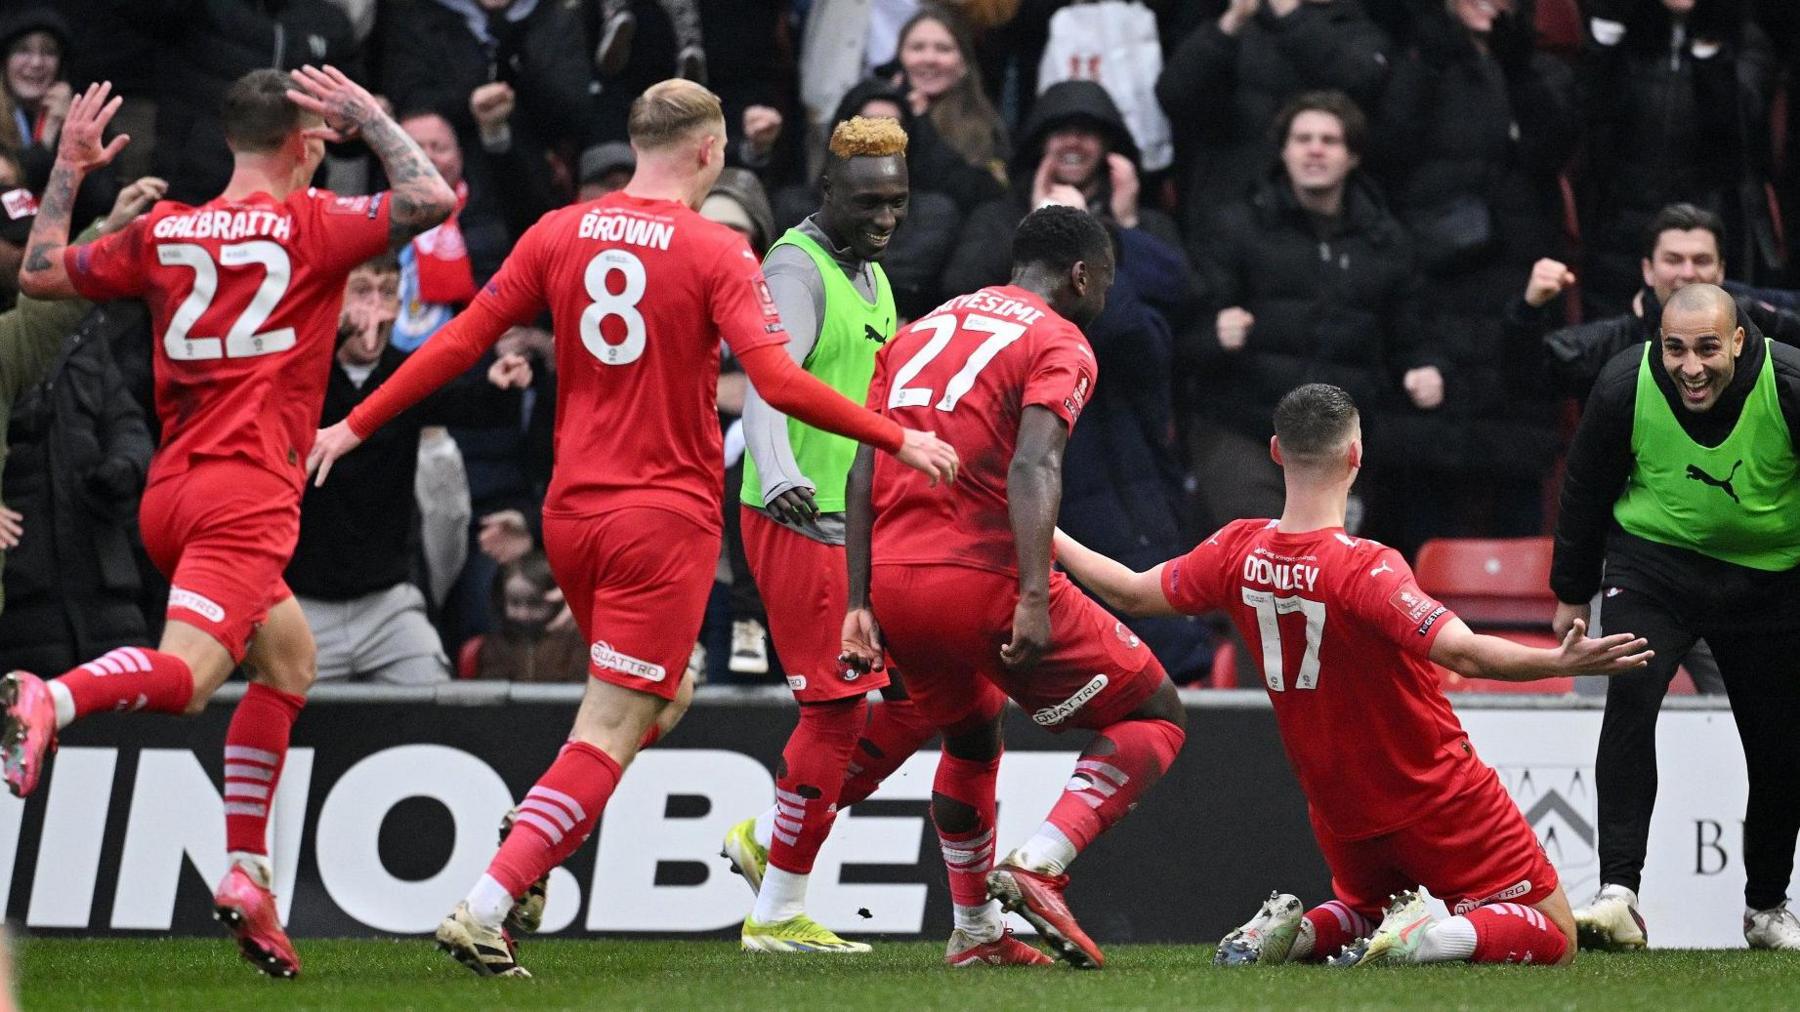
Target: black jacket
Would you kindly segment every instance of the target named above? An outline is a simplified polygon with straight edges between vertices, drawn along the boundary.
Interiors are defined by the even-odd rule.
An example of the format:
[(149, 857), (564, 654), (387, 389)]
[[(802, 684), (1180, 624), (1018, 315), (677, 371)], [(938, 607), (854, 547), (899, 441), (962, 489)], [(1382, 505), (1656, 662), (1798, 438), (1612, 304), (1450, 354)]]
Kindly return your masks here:
[(1197, 258), (1210, 212), (1240, 199), (1255, 186), (1278, 149), (1269, 137), (1270, 126), (1283, 104), (1303, 91), (1323, 89), (1345, 90), (1363, 109), (1372, 109), (1388, 70), (1389, 43), (1385, 33), (1368, 18), (1358, 0), (1334, 0), (1328, 3), (1302, 3), (1286, 17), (1276, 19), (1265, 5), (1234, 37), (1223, 34), (1214, 17), (1201, 24), (1171, 52), (1155, 88), (1158, 101), (1172, 123), (1178, 156), (1187, 173), (1185, 226)]
[(1366, 436), (1402, 399), (1398, 379), (1405, 369), (1443, 361), (1423, 345), (1424, 329), (1417, 319), (1417, 282), (1409, 239), (1374, 185), (1353, 172), (1344, 199), (1343, 212), (1322, 238), (1311, 215), (1299, 205), (1284, 172), (1278, 171), (1250, 198), (1225, 209), (1199, 263), (1209, 312), (1241, 306), (1255, 317), (1243, 349), (1225, 352), (1210, 329), (1200, 343), (1199, 398), (1202, 408), (1221, 423), (1261, 442), (1272, 434), (1272, 410), (1283, 394), (1306, 382), (1327, 382), (1346, 389), (1362, 409)]
[[(470, 373), (449, 384), (373, 434), (360, 448), (333, 466), (332, 479), (320, 488), (308, 484), (302, 504), (299, 540), (285, 577), (297, 595), (327, 600), (345, 600), (392, 587), (409, 579), (416, 540), (416, 507), (414, 487), (420, 430), (429, 425), (492, 426), (518, 424), (521, 397), (517, 391), (501, 391)], [(333, 363), (321, 418), (322, 428), (343, 419), (406, 361), (406, 354), (388, 346), (375, 369), (359, 389), (340, 365)]]
[[(1653, 290), (1644, 287), (1640, 294), (1644, 315), (1629, 313), (1551, 331), (1549, 322), (1560, 303), (1554, 301), (1534, 310), (1519, 295), (1507, 306), (1504, 323), (1510, 334), (1509, 344), (1517, 350), (1516, 357), (1523, 361), (1541, 357), (1553, 394), (1586, 398), (1605, 365), (1623, 350), (1656, 338), (1660, 325), (1661, 306)], [(1785, 344), (1800, 347), (1800, 314), (1741, 296), (1737, 300), (1740, 317), (1748, 321), (1745, 326)]]
[[(1679, 33), (1661, 3), (1636, 3), (1620, 16), (1626, 32), (1618, 43), (1605, 47), (1590, 39), (1580, 61), (1581, 107), (1586, 114), (1586, 169), (1581, 174), (1581, 214), (1589, 262), (1582, 279), (1590, 305), (1615, 313), (1638, 287), (1643, 230), (1661, 207), (1678, 200), (1696, 203), (1723, 214), (1735, 246), (1721, 251), (1739, 276), (1758, 281), (1758, 265), (1781, 254), (1774, 246), (1761, 187), (1766, 171), (1768, 104), (1774, 75), (1768, 41), (1756, 27), (1708, 23), (1727, 4), (1717, 0), (1700, 0), (1689, 22), (1691, 30)], [(1718, 43), (1717, 50), (1704, 58), (1696, 56), (1695, 39)]]
[[(1560, 601), (1585, 604), (1600, 587), (1604, 561), (1606, 584), (1652, 592), (1726, 580), (1749, 586), (1779, 587), (1789, 603), (1796, 583), (1785, 574), (1768, 574), (1627, 534), (1613, 518), (1613, 508), (1624, 489), (1634, 460), (1631, 450), (1637, 378), (1644, 350), (1641, 344), (1621, 350), (1607, 362), (1593, 388), (1569, 454), (1556, 531), (1550, 585)], [(1650, 372), (1688, 437), (1705, 446), (1716, 446), (1731, 435), (1768, 352), (1774, 355), (1774, 375), (1780, 409), (1796, 449), (1800, 453), (1800, 349), (1778, 343), (1766, 344), (1753, 321), (1742, 321), (1747, 338), (1732, 381), (1713, 408), (1697, 415), (1681, 405), (1673, 381), (1655, 361)]]
[(233, 167), (219, 118), (219, 107), (232, 82), (251, 70), (271, 67), (286, 71), (305, 65), (333, 64), (353, 77), (361, 77), (350, 21), (328, 0), (170, 0), (163, 4), (170, 19), (166, 43), (158, 49), (155, 173), (170, 182), (169, 199), (195, 204), (211, 199), (225, 188)]
[(115, 304), (94, 309), (65, 343), (62, 354), (43, 381), (28, 390), (14, 405), (9, 428), (11, 447), (3, 474), (9, 506), (24, 515), (26, 532), (6, 560), (6, 611), (0, 615), (0, 656), (7, 665), (42, 671), (60, 671), (120, 645), (148, 643), (149, 631), (139, 601), (136, 512), (153, 446), (145, 418), (126, 388), (102, 334), (108, 314), (137, 312), (135, 305)]

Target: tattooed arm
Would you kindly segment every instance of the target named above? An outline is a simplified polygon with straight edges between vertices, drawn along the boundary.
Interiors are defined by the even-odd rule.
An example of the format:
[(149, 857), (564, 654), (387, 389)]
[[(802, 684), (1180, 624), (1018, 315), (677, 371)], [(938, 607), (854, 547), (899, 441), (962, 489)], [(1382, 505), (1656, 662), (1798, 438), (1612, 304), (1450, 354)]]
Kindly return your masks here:
[(57, 159), (53, 167), (29, 237), (19, 279), (20, 290), (27, 296), (43, 299), (72, 299), (80, 297), (67, 273), (62, 254), (68, 245), (75, 197), (87, 172), (107, 165), (130, 139), (125, 134), (114, 138), (109, 144), (101, 145), (102, 132), (121, 104), (121, 98), (108, 99), (111, 83), (103, 82), (92, 85), (81, 95), (73, 100), (59, 140)]
[(456, 196), (418, 146), (380, 106), (371, 94), (332, 66), (320, 68), (305, 66), (291, 73), (296, 87), (288, 92), (291, 102), (324, 118), (326, 126), (310, 130), (308, 134), (337, 142), (359, 133), (379, 158), (390, 182), (390, 244), (396, 248), (443, 221), (455, 208)]

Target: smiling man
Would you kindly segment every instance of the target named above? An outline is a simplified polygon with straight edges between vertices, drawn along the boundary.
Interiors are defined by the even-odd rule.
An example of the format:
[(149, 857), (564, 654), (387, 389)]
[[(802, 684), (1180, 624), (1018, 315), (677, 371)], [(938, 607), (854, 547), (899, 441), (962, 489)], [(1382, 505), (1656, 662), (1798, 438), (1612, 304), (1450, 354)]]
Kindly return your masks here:
[[(813, 862), (835, 818), (853, 752), (864, 737), (901, 743), (888, 749), (863, 747), (864, 758), (889, 752), (902, 761), (931, 731), (911, 719), (911, 705), (903, 699), (878, 704), (871, 716), (864, 701), (868, 691), (889, 686), (886, 672), (858, 675), (838, 663), (839, 633), (848, 592), (845, 556), (845, 484), (857, 444), (777, 412), (752, 389), (746, 396), (744, 419), (747, 452), (740, 506), (746, 555), (766, 607), (773, 641), (801, 710), (797, 726), (785, 748), (777, 781), (777, 806), (732, 828), (724, 851), (758, 896), (742, 929), (745, 950), (799, 953), (861, 953), (870, 946), (840, 938), (805, 914), (806, 886)], [(774, 243), (763, 265), (771, 296), (791, 337), (787, 350), (800, 366), (853, 401), (866, 399), (878, 352), (898, 323), (892, 290), (878, 262), (908, 210), (907, 135), (895, 120), (858, 117), (840, 123), (831, 136), (820, 209)]]
[(1593, 901), (1574, 912), (1584, 946), (1642, 948), (1648, 936), (1637, 898), (1656, 790), (1655, 724), (1660, 705), (1680, 659), (1701, 636), (1713, 647), (1745, 751), (1750, 791), (1744, 820), (1745, 938), (1752, 948), (1800, 949), (1800, 920), (1788, 910), (1786, 896), (1800, 824), (1800, 737), (1792, 732), (1800, 713), (1800, 618), (1793, 609), (1800, 581), (1800, 351), (1747, 330), (1732, 297), (1715, 285), (1696, 281), (1668, 295), (1657, 340), (1620, 352), (1601, 370), (1569, 455), (1550, 581), (1559, 601), (1554, 626), (1560, 635), (1589, 614), (1589, 600), (1602, 586), (1600, 623), (1644, 635), (1656, 656), (1645, 670), (1611, 679), (1596, 761), (1601, 889)]

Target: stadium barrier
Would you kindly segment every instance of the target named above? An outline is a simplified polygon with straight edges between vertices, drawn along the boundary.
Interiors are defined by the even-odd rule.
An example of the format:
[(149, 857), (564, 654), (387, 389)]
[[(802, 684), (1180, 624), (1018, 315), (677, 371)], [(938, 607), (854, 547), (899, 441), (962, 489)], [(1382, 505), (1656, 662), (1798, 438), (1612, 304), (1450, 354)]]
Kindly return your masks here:
[[(461, 683), (435, 689), (321, 686), (300, 719), (276, 803), (277, 890), (290, 930), (303, 937), (426, 933), (486, 866), (501, 813), (530, 785), (564, 738), (581, 687)], [(46, 787), (26, 803), (0, 796), (0, 897), (9, 917), (37, 934), (211, 933), (210, 888), (225, 871), (219, 789), (222, 737), (237, 693), (229, 690), (196, 721), (93, 718), (68, 732)], [(1328, 877), (1311, 839), (1303, 799), (1287, 767), (1266, 696), (1253, 690), (1188, 692), (1188, 745), (1142, 807), (1080, 859), (1069, 898), (1098, 940), (1213, 942), (1277, 887), (1313, 902), (1328, 896)], [(730, 937), (748, 908), (749, 893), (717, 853), (726, 828), (770, 803), (774, 764), (794, 720), (787, 690), (703, 689), (681, 728), (635, 763), (593, 837), (553, 878), (545, 930), (564, 937), (626, 934)], [(1672, 698), (1659, 726), (1661, 789), (1642, 894), (1655, 943), (1683, 947), (1741, 946), (1743, 763), (1731, 720), (1721, 701)], [(914, 756), (873, 798), (841, 816), (812, 876), (811, 912), (841, 932), (940, 939), (950, 930), (949, 898), (927, 809), (935, 752)], [(1593, 698), (1504, 696), (1459, 698), (1457, 707), (1481, 755), (1500, 770), (1579, 904), (1594, 888), (1597, 870), (1592, 762), (1601, 714)], [(1083, 736), (1052, 736), (1013, 710), (999, 782), (1001, 843), (1023, 840), (1061, 789)], [(1344, 756), (1346, 777), (1370, 757)]]

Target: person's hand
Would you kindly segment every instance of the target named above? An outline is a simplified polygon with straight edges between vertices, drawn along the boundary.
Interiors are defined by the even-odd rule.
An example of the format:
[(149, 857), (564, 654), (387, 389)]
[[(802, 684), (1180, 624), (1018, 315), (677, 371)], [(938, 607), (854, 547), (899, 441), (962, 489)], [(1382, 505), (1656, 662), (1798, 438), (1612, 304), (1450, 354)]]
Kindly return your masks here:
[(1629, 633), (1622, 633), (1596, 638), (1586, 637), (1586, 619), (1573, 618), (1558, 650), (1557, 665), (1566, 676), (1618, 674), (1645, 667), (1655, 652), (1647, 649), (1647, 640)]
[(773, 149), (781, 134), (783, 126), (783, 118), (777, 109), (764, 105), (751, 105), (745, 109), (742, 120), (743, 137), (752, 150), (759, 154), (766, 154)]
[(1011, 640), (1001, 647), (1001, 660), (1009, 669), (1023, 671), (1034, 667), (1050, 646), (1050, 623), (1047, 600), (1022, 597), (1016, 605), (1013, 619)]
[(1540, 308), (1559, 295), (1566, 289), (1576, 283), (1577, 278), (1565, 263), (1551, 258), (1542, 258), (1534, 263), (1524, 295), (1525, 302), (1533, 308)]
[(1128, 158), (1118, 153), (1111, 153), (1106, 157), (1111, 193), (1110, 208), (1115, 219), (1123, 228), (1135, 228), (1138, 224), (1138, 202), (1140, 191), (1140, 182), (1136, 168)]
[(879, 627), (871, 609), (865, 607), (851, 609), (846, 613), (841, 630), (841, 646), (838, 662), (861, 674), (882, 671), (884, 663)]
[(1230, 307), (1219, 312), (1216, 319), (1216, 330), (1218, 343), (1226, 352), (1235, 352), (1241, 350), (1246, 344), (1248, 334), (1254, 324), (1254, 316), (1242, 307)]
[(521, 354), (514, 353), (500, 356), (490, 367), (487, 373), (488, 382), (496, 388), (503, 390), (528, 388), (533, 381), (533, 372), (529, 359)]
[(110, 234), (120, 230), (166, 195), (169, 183), (159, 177), (146, 176), (134, 181), (121, 189), (112, 208), (101, 226), (101, 232)]
[(1261, 5), (1261, 0), (1230, 0), (1226, 10), (1221, 16), (1218, 23), (1221, 31), (1228, 36), (1235, 36), (1255, 14)]
[(82, 95), (72, 100), (58, 144), (57, 160), (84, 174), (108, 165), (130, 140), (129, 135), (120, 134), (103, 146), (101, 142), (106, 127), (122, 103), (122, 97), (110, 97), (111, 82), (99, 82), (88, 87)]
[(289, 72), (295, 86), (287, 91), (287, 97), (296, 105), (323, 118), (325, 126), (310, 128), (304, 132), (307, 136), (320, 138), (333, 143), (341, 143), (357, 135), (362, 128), (384, 114), (374, 96), (330, 64), (318, 69), (308, 65)]
[(903, 445), (896, 455), (901, 462), (926, 474), (930, 479), (930, 484), (934, 487), (941, 481), (947, 484), (954, 482), (959, 459), (955, 449), (949, 444), (937, 438), (933, 433), (911, 429), (904, 429)]
[(1441, 406), (1444, 400), (1444, 381), (1440, 370), (1435, 366), (1428, 365), (1407, 370), (1403, 378), (1403, 387), (1414, 405), (1421, 410), (1433, 410)]
[(59, 80), (53, 83), (46, 91), (42, 101), (43, 108), (44, 128), (48, 136), (54, 137), (68, 117), (74, 96), (69, 82)]
[(1054, 176), (1054, 161), (1047, 153), (1040, 162), (1034, 177), (1030, 206), (1034, 209), (1050, 204), (1058, 204), (1086, 211), (1087, 203), (1081, 192), (1072, 186), (1056, 182)]
[(510, 564), (530, 552), (534, 546), (534, 541), (525, 517), (518, 509), (507, 509), (481, 516), (477, 540), (481, 552), (502, 566)]
[(559, 587), (553, 586), (544, 592), (544, 599), (547, 604), (556, 609), (556, 613), (547, 622), (545, 628), (547, 632), (554, 632), (575, 626), (575, 619), (566, 601), (565, 595)]
[(9, 508), (0, 505), (0, 549), (9, 550), (17, 547), (22, 537), (23, 531), (22, 523), (24, 518), (22, 514)]
[(516, 107), (516, 94), (506, 82), (495, 81), (484, 84), (474, 89), (470, 96), (470, 111), (481, 133), (489, 136), (507, 125)]
[(1590, 620), (1590, 607), (1589, 603), (1573, 604), (1559, 602), (1556, 607), (1552, 622), (1553, 632), (1560, 638), (1566, 638), (1576, 622), (1580, 622), (1584, 631)]
[(814, 490), (804, 486), (796, 486), (782, 492), (769, 502), (766, 509), (781, 521), (798, 525), (815, 519), (821, 514), (815, 502)]
[(1277, 18), (1283, 18), (1290, 14), (1301, 5), (1302, 0), (1265, 0), (1272, 15)]
[(322, 487), (334, 462), (357, 448), (363, 440), (355, 434), (345, 419), (319, 431), (306, 462), (306, 473), (309, 478), (315, 477), (315, 487)]

